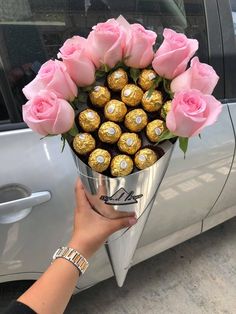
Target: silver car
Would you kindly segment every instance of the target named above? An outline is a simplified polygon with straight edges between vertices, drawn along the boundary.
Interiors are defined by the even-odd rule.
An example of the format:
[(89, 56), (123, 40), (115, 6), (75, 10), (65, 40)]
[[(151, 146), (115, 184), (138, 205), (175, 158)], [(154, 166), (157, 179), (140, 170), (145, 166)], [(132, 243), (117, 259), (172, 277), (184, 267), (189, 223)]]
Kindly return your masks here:
[[(202, 62), (207, 62), (213, 65), (220, 78), (214, 95), (223, 102), (223, 110), (217, 123), (202, 133), (202, 139), (196, 137), (191, 140), (186, 160), (176, 144), (167, 171), (157, 194), (153, 208), (149, 217), (142, 216), (147, 222), (130, 267), (213, 227), (236, 215), (236, 167), (235, 158), (236, 96), (236, 50), (233, 17), (236, 13), (236, 0), (132, 0), (128, 1), (104, 0), (38, 0), (2, 1), (0, 8), (0, 54), (1, 58), (0, 79), (0, 282), (37, 279), (50, 262), (53, 253), (61, 244), (66, 244), (70, 237), (73, 218), (74, 199), (73, 188), (78, 173), (69, 146), (61, 153), (60, 137), (42, 139), (26, 127), (21, 118), (21, 107), (26, 101), (20, 89), (36, 75), (41, 64), (50, 58), (55, 57), (65, 39), (75, 34), (86, 36), (94, 24), (122, 14), (131, 23), (138, 22), (157, 32), (160, 40), (163, 28), (168, 27), (185, 33), (189, 37), (197, 38), (200, 44), (199, 57)], [(105, 247), (102, 247), (91, 260), (91, 266), (78, 283), (77, 290), (85, 289), (112, 276), (113, 272)]]

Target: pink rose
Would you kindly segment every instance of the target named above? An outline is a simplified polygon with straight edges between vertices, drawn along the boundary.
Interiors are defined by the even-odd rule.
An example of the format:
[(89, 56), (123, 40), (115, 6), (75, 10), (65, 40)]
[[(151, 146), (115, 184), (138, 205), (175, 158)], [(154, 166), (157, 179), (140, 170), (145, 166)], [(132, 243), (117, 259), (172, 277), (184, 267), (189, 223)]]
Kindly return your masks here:
[(66, 41), (60, 49), (60, 53), (58, 53), (58, 58), (62, 58), (65, 65), (70, 76), (78, 86), (87, 86), (92, 84), (95, 80), (95, 67), (89, 56), (87, 49), (87, 41), (85, 38), (78, 36), (74, 36)]
[(197, 89), (201, 91), (202, 93), (207, 94), (212, 94), (213, 91), (219, 79), (219, 77), (216, 73), (214, 69), (209, 65), (204, 63), (200, 63), (198, 57), (194, 57), (191, 61), (191, 63), (190, 68), (183, 73), (176, 77), (171, 83), (171, 90), (174, 92), (178, 92), (185, 89)]
[(123, 54), (123, 49), (125, 38), (125, 34), (122, 28), (115, 19), (110, 19), (104, 23), (100, 23), (93, 27), (93, 31), (91, 31), (87, 39), (88, 41), (88, 49), (92, 60), (98, 69), (102, 64), (107, 65), (111, 68), (115, 66), (118, 62), (122, 60)]
[(70, 130), (74, 122), (74, 111), (70, 104), (66, 100), (58, 98), (54, 93), (46, 90), (41, 90), (38, 94), (27, 102), (23, 107), (23, 119), (28, 126), (34, 131), (38, 133), (43, 135), (64, 133)]
[(77, 95), (77, 89), (76, 85), (72, 80), (67, 72), (65, 64), (62, 62), (57, 60), (53, 61), (54, 60), (50, 60), (42, 65), (37, 75), (34, 80), (33, 80), (27, 85), (22, 90), (27, 99), (30, 99), (37, 95), (41, 90), (49, 90), (55, 93), (59, 98), (63, 98), (72, 101)]
[(198, 41), (194, 39), (189, 39), (183, 34), (177, 33), (170, 29), (164, 29), (163, 36), (164, 36), (164, 40), (162, 44), (155, 54), (154, 59), (152, 63), (153, 68), (159, 75), (168, 79), (172, 79), (178, 75), (184, 72), (190, 59), (198, 49)]
[(215, 99), (212, 95), (203, 95), (200, 91), (192, 89), (192, 90), (183, 91), (175, 94), (175, 96), (172, 102), (171, 109), (166, 118), (167, 128), (174, 134), (181, 137), (190, 137), (199, 134), (204, 127), (213, 124), (217, 119), (222, 109), (221, 103)]
[(155, 32), (145, 29), (142, 25), (138, 24), (131, 24), (126, 40), (126, 43), (124, 48), (124, 52), (125, 64), (130, 67), (137, 68), (144, 68), (151, 64), (154, 55), (153, 46), (155, 43), (157, 36)]

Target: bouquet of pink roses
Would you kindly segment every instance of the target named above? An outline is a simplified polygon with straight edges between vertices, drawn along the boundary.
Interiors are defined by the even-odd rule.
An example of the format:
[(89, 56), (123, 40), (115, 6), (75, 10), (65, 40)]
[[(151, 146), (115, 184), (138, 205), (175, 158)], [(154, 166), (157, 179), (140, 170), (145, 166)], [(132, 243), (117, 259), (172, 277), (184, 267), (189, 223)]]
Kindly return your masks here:
[(66, 140), (71, 146), (87, 196), (93, 208), (106, 217), (115, 218), (127, 211), (135, 212), (138, 219), (145, 212), (144, 219), (140, 219), (130, 233), (121, 231), (108, 240), (109, 254), (118, 283), (122, 285), (136, 247), (149, 213), (152, 208), (158, 188), (166, 171), (173, 147), (169, 139), (179, 138), (180, 148), (186, 153), (189, 138), (200, 134), (203, 128), (214, 123), (221, 111), (221, 103), (211, 95), (219, 78), (212, 67), (199, 61), (198, 57), (193, 57), (198, 48), (198, 41), (169, 29), (163, 31), (164, 40), (155, 53), (154, 48), (157, 36), (155, 32), (146, 29), (140, 24), (129, 24), (122, 16), (94, 26), (87, 39), (79, 36), (75, 36), (65, 41), (58, 54), (60, 60), (51, 60), (42, 65), (35, 79), (22, 90), (29, 101), (23, 106), (23, 118), (30, 128), (44, 136), (61, 135), (64, 145)]
[[(134, 170), (143, 169), (155, 163), (159, 157), (155, 147), (163, 140), (179, 137), (180, 148), (186, 153), (189, 138), (199, 134), (205, 126), (213, 124), (216, 120), (221, 110), (221, 104), (211, 95), (219, 78), (212, 67), (199, 61), (198, 56), (191, 59), (198, 48), (198, 41), (187, 37), (170, 29), (163, 29), (164, 41), (155, 53), (153, 49), (157, 35), (153, 31), (147, 30), (140, 24), (129, 24), (122, 16), (94, 26), (87, 39), (79, 36), (75, 36), (65, 41), (57, 57), (63, 61), (51, 60), (42, 65), (35, 79), (22, 89), (28, 101), (23, 107), (23, 118), (30, 128), (45, 136), (62, 134), (63, 141), (68, 140), (77, 155), (94, 170), (98, 172), (104, 172), (111, 176), (122, 176), (130, 174)], [(190, 67), (186, 70), (190, 60)]]

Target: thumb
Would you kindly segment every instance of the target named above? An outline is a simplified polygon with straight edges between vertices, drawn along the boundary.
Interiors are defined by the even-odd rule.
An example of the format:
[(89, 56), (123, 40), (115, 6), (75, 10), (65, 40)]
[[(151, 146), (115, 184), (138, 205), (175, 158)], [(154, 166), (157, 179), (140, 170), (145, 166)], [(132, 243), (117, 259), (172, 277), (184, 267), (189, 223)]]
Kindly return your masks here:
[(130, 227), (137, 223), (137, 218), (133, 216), (134, 217), (125, 217), (111, 220), (109, 223), (111, 228), (111, 233), (113, 233), (121, 229), (125, 228)]

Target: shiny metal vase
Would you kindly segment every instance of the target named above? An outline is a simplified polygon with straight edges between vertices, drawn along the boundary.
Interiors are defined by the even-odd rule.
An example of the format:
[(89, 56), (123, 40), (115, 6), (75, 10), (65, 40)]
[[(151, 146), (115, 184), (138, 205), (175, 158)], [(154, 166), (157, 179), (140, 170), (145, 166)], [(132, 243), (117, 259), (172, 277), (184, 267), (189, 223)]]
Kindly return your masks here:
[(96, 172), (89, 167), (75, 155), (74, 156), (80, 177), (85, 189), (86, 195), (93, 208), (102, 215), (108, 218), (113, 219), (124, 216), (128, 212), (135, 212), (138, 219), (137, 225), (119, 231), (110, 236), (106, 245), (111, 263), (118, 285), (122, 287), (129, 268), (139, 240), (144, 228), (146, 221), (151, 210), (160, 184), (163, 178), (169, 163), (170, 158), (173, 150), (173, 143), (166, 141), (160, 146), (164, 153), (162, 157), (152, 166), (143, 170), (124, 177), (112, 178)]

